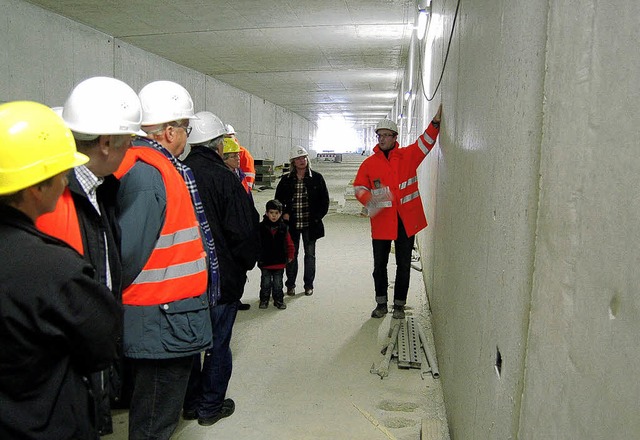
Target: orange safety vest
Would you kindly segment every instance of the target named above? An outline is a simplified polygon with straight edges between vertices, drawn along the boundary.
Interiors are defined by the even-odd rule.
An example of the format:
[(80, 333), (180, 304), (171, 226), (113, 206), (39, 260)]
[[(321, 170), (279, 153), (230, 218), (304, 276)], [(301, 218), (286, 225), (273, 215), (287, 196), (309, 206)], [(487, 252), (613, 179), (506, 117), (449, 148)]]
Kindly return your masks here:
[(398, 142), (389, 153), (388, 160), (377, 144), (374, 150), (374, 154), (369, 157), (361, 164), (353, 183), (356, 198), (369, 209), (372, 239), (393, 240), (397, 239), (399, 215), (409, 238), (428, 226), (418, 187), (417, 168), (432, 148), (440, 131), (431, 124), (427, 129), (414, 143), (404, 148), (400, 148)]
[(255, 168), (254, 159), (247, 149), (241, 146), (240, 147), (240, 169), (245, 173), (245, 178), (243, 181), (243, 186), (250, 192), (253, 188), (256, 176), (256, 172)]
[(206, 256), (201, 238), (199, 226), (192, 203), (190, 194), (182, 177), (167, 158), (161, 153), (149, 147), (130, 147), (121, 165), (114, 175), (120, 179), (140, 160), (152, 166), (160, 172), (166, 192), (166, 209), (165, 220), (155, 247), (145, 265), (132, 284), (123, 291), (123, 304), (142, 306), (155, 305), (198, 296), (206, 292), (208, 275)]
[(65, 242), (81, 254), (84, 254), (83, 241), (75, 205), (70, 189), (66, 187), (62, 195), (58, 200), (54, 211), (40, 216), (36, 221), (36, 227), (41, 231)]
[(251, 192), (251, 188), (250, 190), (249, 184), (246, 177), (245, 177), (241, 182), (246, 193), (250, 194)]

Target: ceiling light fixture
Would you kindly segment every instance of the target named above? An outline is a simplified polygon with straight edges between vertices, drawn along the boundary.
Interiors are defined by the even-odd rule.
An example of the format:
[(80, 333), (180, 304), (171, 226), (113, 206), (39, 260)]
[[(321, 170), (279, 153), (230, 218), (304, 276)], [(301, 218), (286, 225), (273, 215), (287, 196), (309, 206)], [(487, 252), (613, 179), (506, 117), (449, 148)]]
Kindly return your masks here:
[(428, 16), (431, 12), (431, 0), (417, 0), (418, 18), (418, 23), (416, 28), (417, 32), (417, 37), (420, 41), (425, 37), (428, 20)]
[(417, 32), (417, 36), (420, 41), (424, 38), (426, 32), (427, 22), (429, 11), (426, 9), (419, 9), (418, 23)]

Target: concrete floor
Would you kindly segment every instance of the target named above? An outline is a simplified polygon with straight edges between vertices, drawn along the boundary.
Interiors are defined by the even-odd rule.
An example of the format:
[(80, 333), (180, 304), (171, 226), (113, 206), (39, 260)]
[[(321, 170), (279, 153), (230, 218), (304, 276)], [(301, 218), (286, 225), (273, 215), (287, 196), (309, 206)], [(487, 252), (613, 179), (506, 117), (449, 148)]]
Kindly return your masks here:
[[(236, 413), (210, 427), (200, 427), (196, 421), (181, 422), (173, 438), (184, 440), (213, 439), (223, 440), (250, 439), (265, 440), (288, 439), (449, 439), (440, 382), (427, 375), (423, 380), (418, 369), (398, 369), (393, 360), (387, 378), (369, 373), (373, 363), (377, 365), (383, 358), (380, 351), (388, 340), (391, 317), (372, 319), (370, 313), (374, 306), (371, 247), (368, 219), (354, 214), (361, 209), (356, 203), (345, 199), (345, 192), (362, 158), (355, 156), (339, 164), (328, 162), (313, 163), (313, 167), (325, 176), (335, 208), (326, 218), (326, 237), (317, 242), (317, 272), (314, 296), (308, 297), (298, 291), (295, 297), (285, 297), (288, 309), (279, 311), (271, 305), (267, 310), (258, 309), (259, 269), (251, 270), (243, 301), (253, 305), (249, 311), (239, 312), (232, 341), (235, 367), (227, 395), (236, 401)], [(415, 316), (427, 334), (434, 354), (428, 308), (420, 272), (412, 271), (407, 316)], [(104, 438), (108, 440), (126, 439), (127, 433), (127, 412), (121, 411), (115, 414), (115, 433)], [(274, 196), (274, 188), (253, 193), (258, 210), (263, 213), (265, 202)], [(396, 268), (390, 263), (390, 280)], [(421, 436), (422, 423), (427, 427)]]

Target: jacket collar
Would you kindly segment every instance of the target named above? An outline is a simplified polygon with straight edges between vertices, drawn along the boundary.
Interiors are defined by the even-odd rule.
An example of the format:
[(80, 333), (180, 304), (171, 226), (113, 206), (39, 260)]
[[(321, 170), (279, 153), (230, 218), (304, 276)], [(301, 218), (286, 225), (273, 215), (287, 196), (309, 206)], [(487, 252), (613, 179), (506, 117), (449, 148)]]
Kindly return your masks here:
[(44, 233), (37, 229), (33, 221), (23, 212), (11, 206), (0, 203), (0, 223), (11, 226), (11, 227), (25, 231), (40, 238), (49, 243), (62, 244), (71, 249), (66, 243), (54, 237)]
[(198, 146), (196, 147), (192, 147), (189, 156), (193, 155), (194, 156), (202, 156), (202, 157), (215, 162), (222, 165), (228, 169), (222, 158), (219, 154), (212, 149), (208, 147), (204, 146)]
[[(312, 177), (312, 171), (310, 167), (311, 166), (307, 166), (305, 173), (305, 178), (308, 177)], [(291, 171), (290, 170), (289, 176), (292, 180), (293, 179), (297, 178), (296, 170), (295, 169)]]
[[(383, 155), (384, 155), (384, 151), (381, 149), (377, 143), (373, 150), (374, 154), (379, 153)], [(395, 152), (399, 147), (399, 143), (396, 141), (393, 148), (390, 151), (389, 149), (389, 154), (391, 154)]]

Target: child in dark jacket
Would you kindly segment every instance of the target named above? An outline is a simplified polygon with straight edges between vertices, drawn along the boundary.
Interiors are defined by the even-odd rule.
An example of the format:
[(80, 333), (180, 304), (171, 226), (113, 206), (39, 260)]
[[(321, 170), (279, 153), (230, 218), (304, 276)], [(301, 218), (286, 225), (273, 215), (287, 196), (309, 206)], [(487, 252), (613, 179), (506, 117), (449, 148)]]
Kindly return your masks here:
[(287, 263), (293, 260), (295, 249), (294, 244), (288, 231), (288, 227), (281, 218), (283, 206), (278, 200), (271, 200), (266, 203), (266, 212), (263, 220), (260, 224), (261, 244), (261, 255), (257, 265), (261, 271), (260, 298), (259, 308), (264, 310), (268, 307), (270, 296), (273, 296), (274, 306), (280, 309), (285, 309), (283, 286), (283, 274)]

